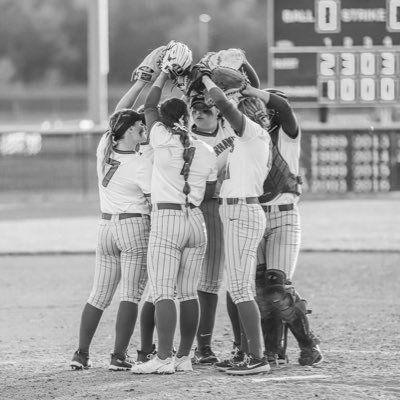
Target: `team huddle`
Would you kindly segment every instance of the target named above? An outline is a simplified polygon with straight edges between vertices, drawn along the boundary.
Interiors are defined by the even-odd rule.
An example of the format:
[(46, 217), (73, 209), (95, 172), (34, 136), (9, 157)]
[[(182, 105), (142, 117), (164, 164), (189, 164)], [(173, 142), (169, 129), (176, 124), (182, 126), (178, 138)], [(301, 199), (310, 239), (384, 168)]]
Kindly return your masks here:
[[(79, 335), (79, 345), (70, 364), (73, 369), (91, 368), (89, 349), (100, 320), (120, 284), (120, 301), (116, 318), (114, 350), (111, 355), (109, 370), (128, 370), (135, 374), (172, 374), (179, 371), (193, 371), (193, 364), (207, 365), (231, 375), (267, 373), (288, 362), (286, 348), (288, 331), (292, 333), (299, 346), (299, 364), (311, 366), (322, 362), (319, 340), (310, 329), (307, 305), (292, 284), (300, 248), (301, 230), (297, 204), (301, 191), (299, 168), (301, 130), (285, 93), (274, 89), (262, 89), (256, 72), (240, 48), (208, 53), (192, 66), (192, 52), (184, 43), (172, 41), (150, 52), (132, 74), (133, 85), (120, 100), (97, 149), (97, 169), (101, 216), (98, 232), (94, 281), (91, 293), (82, 313)], [(213, 351), (212, 342), (219, 293), (225, 277), (227, 310), (232, 327), (233, 344), (229, 359), (219, 359)], [(140, 347), (134, 360), (126, 352), (138, 318), (140, 318)], [(174, 97), (165, 94), (167, 82), (179, 89), (183, 95)], [(180, 346), (173, 346), (179, 314)], [(136, 103), (146, 85), (148, 89), (143, 106)], [(156, 330), (157, 347), (153, 337)]]

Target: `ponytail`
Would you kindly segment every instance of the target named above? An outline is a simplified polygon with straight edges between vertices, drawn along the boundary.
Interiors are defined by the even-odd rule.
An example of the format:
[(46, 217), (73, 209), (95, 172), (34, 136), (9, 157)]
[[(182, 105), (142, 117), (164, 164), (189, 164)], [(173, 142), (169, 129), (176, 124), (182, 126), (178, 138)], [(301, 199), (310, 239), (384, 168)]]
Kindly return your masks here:
[(105, 144), (103, 153), (103, 157), (101, 163), (102, 168), (101, 169), (103, 174), (105, 173), (105, 169), (107, 162), (110, 157), (114, 145), (115, 145), (112, 131), (109, 129), (105, 134)]

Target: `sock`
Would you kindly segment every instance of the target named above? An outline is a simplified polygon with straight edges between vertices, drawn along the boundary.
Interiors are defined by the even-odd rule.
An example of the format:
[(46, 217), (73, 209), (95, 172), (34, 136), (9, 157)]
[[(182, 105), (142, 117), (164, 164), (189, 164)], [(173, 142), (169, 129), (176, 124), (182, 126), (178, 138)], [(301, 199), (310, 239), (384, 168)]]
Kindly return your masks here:
[(116, 329), (116, 334), (114, 348), (114, 354), (118, 354), (120, 357), (124, 357), (126, 353), (131, 337), (133, 333), (137, 318), (138, 310), (138, 304), (128, 301), (121, 301), (119, 307), (117, 315), (116, 324), (115, 331)]
[(155, 325), (155, 307), (153, 303), (145, 300), (142, 307), (140, 317), (141, 344), (141, 351), (148, 354), (153, 351), (153, 340)]
[(181, 339), (177, 355), (178, 357), (187, 356), (189, 355), (198, 329), (199, 319), (199, 303), (197, 299), (180, 302), (180, 331)]
[(174, 301), (169, 299), (168, 299), (158, 301), (155, 305), (155, 314), (156, 326), (158, 338), (158, 357), (163, 360), (167, 358), (172, 356), (173, 341), (177, 322), (177, 312), (176, 307)]
[(96, 331), (101, 318), (103, 313), (103, 310), (97, 308), (88, 303), (86, 303), (82, 312), (81, 319), (79, 335), (79, 350), (86, 353), (89, 353), (89, 349), (94, 335)]
[(247, 339), (248, 349), (248, 353), (253, 355), (258, 358), (262, 358), (263, 351), (261, 323), (261, 319), (259, 309), (257, 303), (253, 300), (249, 301), (237, 303), (237, 307), (239, 312), (240, 320), (243, 326), (245, 334)]
[(198, 291), (198, 294), (200, 306), (200, 317), (199, 326), (197, 332), (197, 344), (198, 350), (205, 346), (211, 346), (212, 336), (215, 322), (215, 318), (218, 300), (218, 294), (209, 293), (202, 291)]
[(237, 307), (233, 301), (228, 291), (226, 293), (226, 298), (228, 315), (230, 319), (234, 337), (234, 343), (239, 347), (240, 347), (241, 341), (241, 337), (240, 322), (239, 315)]

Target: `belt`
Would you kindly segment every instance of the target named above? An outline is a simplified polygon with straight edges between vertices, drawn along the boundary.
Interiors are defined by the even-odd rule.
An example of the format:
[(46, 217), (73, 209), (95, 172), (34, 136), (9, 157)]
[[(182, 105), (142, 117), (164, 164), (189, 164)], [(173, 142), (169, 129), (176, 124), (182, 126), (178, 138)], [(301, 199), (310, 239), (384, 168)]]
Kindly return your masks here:
[[(186, 206), (181, 204), (175, 203), (157, 203), (155, 204), (158, 210), (166, 209), (175, 210), (185, 210)], [(192, 209), (198, 207), (190, 202), (188, 206)]]
[(149, 215), (137, 213), (128, 213), (114, 214), (102, 213), (101, 218), (107, 220), (111, 220), (113, 215), (118, 216), (119, 221), (120, 220), (137, 217), (147, 216)]
[(277, 211), (276, 208), (280, 211), (290, 211), (294, 209), (294, 204), (285, 204), (281, 205), (262, 205), (263, 210), (266, 212)]
[(259, 204), (259, 202), (258, 197), (247, 197), (245, 198), (219, 198), (218, 201), (219, 204), (223, 204), (232, 205), (241, 203), (248, 204)]

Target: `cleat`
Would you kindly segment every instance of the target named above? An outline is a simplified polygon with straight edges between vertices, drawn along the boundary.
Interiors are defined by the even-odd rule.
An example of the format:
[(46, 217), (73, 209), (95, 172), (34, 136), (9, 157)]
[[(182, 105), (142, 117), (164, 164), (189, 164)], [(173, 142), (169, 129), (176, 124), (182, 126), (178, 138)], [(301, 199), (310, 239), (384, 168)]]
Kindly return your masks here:
[(151, 352), (149, 353), (147, 353), (141, 350), (137, 350), (137, 362), (143, 363), (147, 362), (153, 358), (157, 353), (156, 349), (154, 344), (153, 343), (153, 348)]
[(268, 351), (264, 351), (264, 359), (267, 361), (271, 368), (281, 368), (287, 366), (289, 363), (288, 357), (285, 355), (276, 354), (272, 352)]
[(245, 356), (243, 361), (226, 370), (226, 373), (230, 375), (248, 375), (264, 373), (271, 373), (271, 368), (269, 364), (265, 358), (258, 358), (249, 353), (249, 356)]
[(217, 362), (213, 365), (220, 371), (225, 371), (230, 368), (244, 360), (244, 354), (239, 348), (235, 347), (235, 348), (231, 353), (230, 359), (226, 359), (219, 362)]
[(220, 361), (220, 360), (215, 354), (212, 350), (210, 346), (207, 345), (199, 349), (196, 348), (194, 353), (194, 357), (192, 359), (192, 363), (196, 365), (211, 365), (216, 363)]
[(73, 370), (81, 370), (85, 369), (92, 368), (92, 363), (90, 359), (89, 358), (89, 354), (87, 353), (82, 352), (78, 349), (74, 354), (71, 362), (70, 365)]
[(320, 342), (314, 338), (313, 341), (312, 345), (308, 347), (301, 347), (301, 351), (300, 356), (298, 360), (300, 365), (305, 366), (309, 366), (321, 364), (323, 360), (323, 356), (319, 346), (318, 343)]
[(192, 371), (193, 371), (193, 369), (191, 359), (189, 356), (184, 356), (180, 357), (175, 357), (175, 361), (174, 365), (175, 367), (175, 371), (179, 372)]
[(132, 366), (131, 372), (135, 374), (171, 374), (175, 373), (174, 357), (170, 357), (164, 360), (160, 359), (156, 354), (152, 359), (147, 362), (137, 364)]
[(127, 356), (123, 357), (119, 357), (119, 356), (115, 354), (111, 354), (111, 359), (110, 364), (108, 369), (114, 371), (126, 371), (131, 369), (133, 364), (130, 362)]

